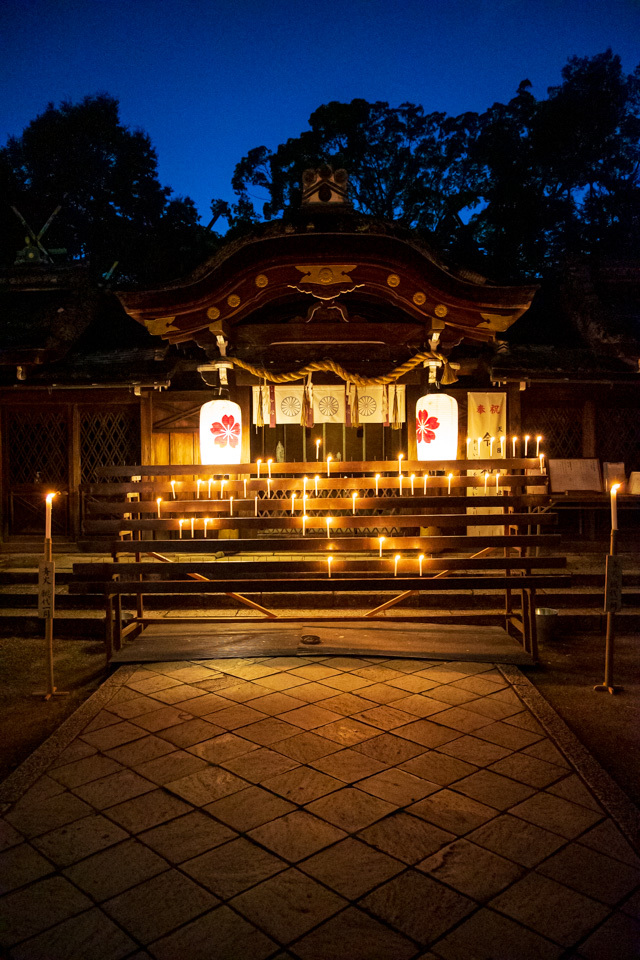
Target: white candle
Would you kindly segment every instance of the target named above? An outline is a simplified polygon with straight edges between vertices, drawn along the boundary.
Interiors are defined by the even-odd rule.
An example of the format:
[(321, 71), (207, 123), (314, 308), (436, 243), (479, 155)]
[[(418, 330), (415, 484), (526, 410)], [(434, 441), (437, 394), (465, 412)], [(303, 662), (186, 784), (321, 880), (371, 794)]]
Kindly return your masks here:
[(422, 577), (423, 571), (423, 567), (424, 555), (421, 554), (418, 559), (419, 559), (419, 576)]
[(380, 474), (376, 474), (375, 477), (375, 492), (376, 498), (379, 494), (379, 486)]
[(258, 514), (258, 496), (256, 495), (254, 499), (254, 507), (255, 515), (257, 518)]
[(220, 499), (223, 499), (224, 489), (226, 482), (223, 478), (221, 481), (220, 490)]
[(530, 437), (529, 435), (525, 435), (524, 439), (525, 443), (524, 450), (524, 456), (527, 457), (528, 453), (528, 444)]
[(330, 475), (330, 464), (332, 459), (333, 459), (331, 455), (328, 455), (327, 460), (327, 477), (331, 476)]
[(303, 514), (302, 519), (302, 533), (304, 537), (306, 534), (306, 526), (307, 518), (306, 514)]
[(267, 493), (269, 499), (271, 496), (271, 482), (272, 482), (270, 478), (268, 478), (266, 482), (267, 482)]
[(482, 436), (477, 438), (478, 450), (478, 457), (480, 457), (481, 451)]
[(199, 479), (197, 481), (197, 497), (199, 500), (200, 496), (200, 486), (203, 480)]
[(256, 463), (257, 463), (257, 479), (260, 479), (260, 473), (262, 461), (261, 459), (258, 459)]
[(544, 469), (544, 455), (542, 452), (539, 456), (540, 471), (541, 473), (545, 472)]
[(500, 493), (499, 492), (500, 473), (498, 472), (497, 471), (496, 478), (496, 494)]
[(470, 437), (467, 437), (466, 442), (466, 458), (469, 459), (469, 454), (471, 439)]
[(306, 500), (308, 499), (308, 495), (304, 494), (302, 498), (303, 502), (302, 505), (302, 509), (303, 513), (306, 513)]
[(306, 476), (304, 476), (303, 479), (303, 498), (305, 497), (306, 493), (306, 488), (308, 480)]
[(273, 461), (270, 457), (267, 461), (268, 475), (269, 478), (271, 478), (271, 466)]
[(316, 447), (316, 460), (319, 460), (319, 449), (321, 444), (321, 440), (320, 439), (316, 439), (315, 443)]
[(453, 477), (453, 474), (450, 473), (448, 476), (448, 494), (452, 493), (451, 492), (451, 481)]
[(208, 499), (211, 499), (211, 490), (213, 479), (214, 478), (210, 478), (208, 482)]
[(610, 489), (611, 501), (611, 528), (616, 531), (618, 530), (617, 509), (617, 492), (621, 484), (617, 483), (612, 485)]
[(159, 519), (161, 516), (161, 507), (162, 499), (163, 498), (160, 497), (156, 498), (157, 508), (157, 513)]
[(410, 477), (411, 493), (413, 496), (414, 492), (414, 486), (415, 476), (413, 473)]
[(179, 522), (179, 539), (182, 539), (182, 529), (184, 521), (184, 519), (180, 519)]
[(45, 539), (49, 541), (52, 537), (52, 502), (56, 494), (54, 493), (50, 493), (46, 495), (45, 502), (46, 506), (45, 519)]
[(501, 457), (504, 457), (505, 449), (505, 437), (503, 434), (500, 438), (500, 451)]
[(246, 499), (247, 497), (247, 478), (243, 479), (243, 498)]
[(190, 521), (191, 531), (191, 536), (193, 539), (194, 535), (194, 517), (192, 517)]
[(377, 539), (379, 539), (379, 556), (382, 557), (382, 553), (383, 543), (385, 539), (385, 536), (381, 536)]
[(332, 518), (327, 516), (326, 520), (327, 534), (327, 538), (329, 538), (330, 534), (330, 526), (332, 522)]
[(317, 474), (314, 478), (315, 494), (316, 498), (318, 495), (318, 487), (319, 477)]
[(515, 459), (516, 453), (516, 444), (518, 439), (515, 435), (512, 439), (512, 455)]
[(493, 437), (490, 437), (490, 457), (494, 456), (493, 455), (493, 446), (495, 442), (495, 437), (491, 436)]
[(358, 495), (357, 491), (352, 494), (352, 512), (355, 516), (356, 510), (356, 500), (358, 496)]
[(207, 527), (209, 522), (209, 518), (204, 518), (203, 520), (204, 538), (208, 537), (207, 536)]
[(176, 498), (175, 487), (175, 480), (171, 479), (170, 483), (172, 490), (172, 497), (175, 501)]
[(230, 496), (230, 501), (229, 499), (230, 505), (230, 516), (233, 516), (233, 496)]
[(428, 475), (426, 472), (423, 476), (423, 495), (426, 495), (427, 489)]
[(294, 512), (296, 495), (295, 492), (291, 495), (291, 513), (293, 516)]
[(540, 444), (542, 439), (542, 435), (538, 435), (537, 437), (536, 435), (536, 456), (537, 458), (540, 454)]
[(484, 491), (485, 495), (487, 491), (487, 484), (489, 476), (489, 472), (485, 472), (484, 479)]
[(328, 577), (331, 578), (331, 567), (332, 559), (333, 559), (331, 556), (327, 557), (327, 561)]
[(399, 494), (401, 497), (402, 493), (403, 481), (403, 476), (401, 472), (399, 475)]
[(402, 473), (401, 466), (401, 462), (404, 457), (404, 453), (400, 453), (398, 456), (398, 466), (399, 474), (401, 477)]
[(401, 559), (400, 555), (396, 555), (394, 558), (394, 576), (397, 576), (399, 559), (400, 560)]

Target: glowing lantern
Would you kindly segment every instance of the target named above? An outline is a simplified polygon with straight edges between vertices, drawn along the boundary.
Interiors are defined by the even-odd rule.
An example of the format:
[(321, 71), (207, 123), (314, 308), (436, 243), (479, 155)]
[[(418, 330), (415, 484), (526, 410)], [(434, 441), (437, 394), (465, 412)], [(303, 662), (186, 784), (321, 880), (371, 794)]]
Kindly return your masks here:
[(416, 422), (417, 456), (419, 461), (434, 460), (448, 460), (457, 459), (458, 435), (458, 405), (455, 399), (445, 394), (433, 392), (423, 396), (416, 402)]
[(241, 462), (242, 440), (242, 428), (241, 409), (238, 404), (226, 399), (215, 399), (204, 404), (200, 411), (200, 455), (202, 464), (235, 464)]

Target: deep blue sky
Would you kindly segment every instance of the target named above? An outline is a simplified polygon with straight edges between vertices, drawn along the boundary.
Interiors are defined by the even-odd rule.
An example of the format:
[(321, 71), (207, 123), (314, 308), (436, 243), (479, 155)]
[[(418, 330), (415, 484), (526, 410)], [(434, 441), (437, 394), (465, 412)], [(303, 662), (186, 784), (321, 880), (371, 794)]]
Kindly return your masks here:
[(178, 194), (192, 196), (207, 223), (211, 197), (233, 198), (230, 183), (235, 163), (251, 148), (262, 144), (273, 147), (306, 128), (309, 114), (322, 103), (359, 97), (399, 104), (407, 100), (454, 114), (510, 99), (522, 79), (529, 78), (538, 97), (561, 80), (561, 69), (570, 55), (592, 55), (611, 47), (629, 73), (640, 61), (640, 0), (395, 0), (343, 0), (342, 4), (319, 0), (25, 0), (0, 0), (0, 144), (21, 131), (50, 101), (73, 100), (104, 90), (120, 99), (122, 121), (148, 132), (158, 152), (160, 179)]

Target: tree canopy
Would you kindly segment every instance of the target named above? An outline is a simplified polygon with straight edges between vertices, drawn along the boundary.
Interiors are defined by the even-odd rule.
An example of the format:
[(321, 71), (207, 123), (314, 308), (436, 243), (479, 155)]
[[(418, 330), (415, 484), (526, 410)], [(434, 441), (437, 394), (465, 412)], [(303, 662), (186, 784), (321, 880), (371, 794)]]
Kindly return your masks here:
[[(571, 57), (562, 71), (562, 84), (549, 89), (545, 99), (536, 99), (527, 80), (522, 81), (514, 97), (506, 104), (496, 103), (480, 114), (467, 113), (452, 118), (441, 112), (426, 113), (420, 105), (406, 103), (394, 108), (386, 102), (332, 102), (318, 108), (309, 118), (309, 128), (272, 151), (264, 146), (253, 148), (236, 166), (232, 184), (239, 202), (227, 208), (218, 200), (216, 210), (225, 209), (233, 230), (245, 229), (262, 217), (272, 219), (298, 203), (302, 170), (327, 163), (348, 169), (352, 201), (357, 211), (434, 236), (438, 243), (467, 262), (505, 280), (543, 274), (569, 257), (604, 252), (616, 254), (638, 247), (640, 239), (640, 68), (625, 76), (619, 59), (610, 50), (592, 57)], [(256, 189), (264, 193), (266, 201), (260, 216), (252, 201)]]
[(156, 153), (147, 134), (139, 130), (131, 130), (120, 121), (118, 100), (106, 94), (85, 97), (80, 103), (63, 102), (58, 108), (51, 103), (26, 128), (20, 137), (11, 137), (0, 153), (0, 257), (4, 264), (12, 264), (18, 251), (25, 244), (25, 229), (10, 207), (15, 207), (37, 235), (55, 208), (61, 206), (43, 241), (47, 248), (66, 249), (66, 260), (86, 258), (96, 276), (105, 273), (118, 260), (117, 281), (151, 283), (183, 274), (206, 256), (210, 241), (190, 198), (173, 197), (171, 188), (159, 184)]

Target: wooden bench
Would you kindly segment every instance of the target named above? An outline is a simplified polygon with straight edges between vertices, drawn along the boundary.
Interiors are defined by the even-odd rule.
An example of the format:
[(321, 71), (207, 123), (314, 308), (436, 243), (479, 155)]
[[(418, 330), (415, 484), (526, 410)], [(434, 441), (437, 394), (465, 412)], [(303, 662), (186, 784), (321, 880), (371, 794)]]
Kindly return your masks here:
[[(549, 509), (546, 474), (526, 474), (538, 466), (538, 459), (404, 463), (401, 481), (397, 461), (332, 464), (332, 476), (316, 476), (320, 464), (271, 464), (271, 480), (253, 464), (215, 466), (141, 466), (102, 468), (102, 475), (121, 478), (84, 486), (84, 531), (87, 539), (78, 543), (83, 552), (101, 556), (101, 561), (75, 563), (70, 591), (75, 594), (101, 593), (105, 600), (107, 656), (125, 640), (160, 618), (145, 614), (144, 597), (204, 597), (211, 600), (224, 595), (272, 620), (279, 615), (262, 604), (262, 594), (312, 594), (326, 617), (326, 594), (391, 594), (390, 598), (357, 617), (364, 620), (379, 616), (410, 597), (442, 590), (451, 610), (464, 592), (481, 590), (501, 597), (505, 628), (537, 660), (535, 608), (537, 591), (570, 584), (570, 577), (559, 572), (566, 564), (565, 557), (547, 555), (559, 548), (559, 537), (551, 532), (558, 519)], [(123, 626), (122, 597), (135, 597), (136, 611), (131, 621)], [(498, 480), (465, 473), (483, 468), (508, 470)], [(499, 508), (502, 513), (467, 513), (467, 508)], [(180, 623), (201, 623), (204, 617), (180, 617)], [(220, 532), (235, 531), (235, 539), (219, 539)], [(301, 507), (303, 488), (306, 492), (304, 521)], [(291, 560), (270, 559), (291, 554)]]

